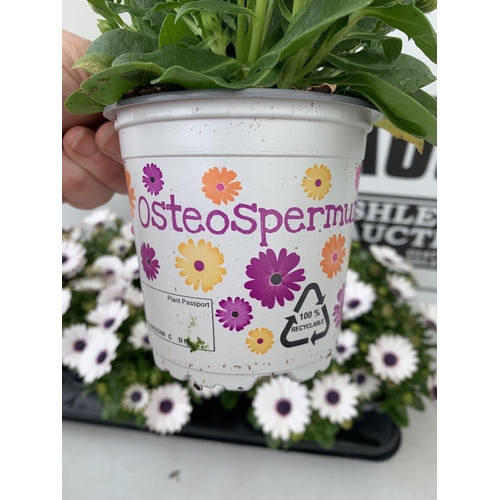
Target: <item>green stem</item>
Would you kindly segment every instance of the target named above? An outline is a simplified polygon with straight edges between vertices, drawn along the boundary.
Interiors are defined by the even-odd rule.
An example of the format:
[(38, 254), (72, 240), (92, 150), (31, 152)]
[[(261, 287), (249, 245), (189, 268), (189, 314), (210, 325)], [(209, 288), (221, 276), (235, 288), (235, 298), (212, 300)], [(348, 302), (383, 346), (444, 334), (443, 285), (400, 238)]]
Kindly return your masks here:
[(303, 8), (305, 3), (307, 3), (306, 0), (294, 0), (292, 11), (292, 18)]
[(274, 12), (275, 8), (274, 7), (274, 0), (270, 0), (269, 5), (267, 9), (266, 15), (264, 23), (264, 27), (261, 41), (260, 48), (262, 48), (270, 26)]
[(292, 84), (299, 81), (312, 71), (317, 68), (339, 42), (343, 40), (344, 38), (355, 25), (364, 15), (363, 11), (352, 14), (349, 18), (347, 25), (332, 36), (327, 38), (323, 44), (316, 53), (301, 71), (297, 73), (293, 79)]
[(256, 0), (255, 13), (256, 18), (252, 20), (253, 27), (248, 58), (248, 63), (253, 64), (257, 61), (260, 51), (262, 36), (263, 35), (265, 18), (266, 14), (267, 0)]
[[(236, 46), (236, 58), (240, 63), (244, 63), (246, 59), (245, 48), (244, 49), (245, 41), (245, 15), (237, 15), (237, 23)], [(245, 0), (238, 0), (238, 6), (245, 7)]]

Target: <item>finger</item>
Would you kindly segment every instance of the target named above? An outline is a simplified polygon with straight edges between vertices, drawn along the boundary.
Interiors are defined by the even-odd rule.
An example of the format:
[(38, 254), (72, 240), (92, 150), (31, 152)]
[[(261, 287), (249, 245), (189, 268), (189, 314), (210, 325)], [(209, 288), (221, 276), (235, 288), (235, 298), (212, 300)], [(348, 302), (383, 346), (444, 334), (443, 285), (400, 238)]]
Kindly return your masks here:
[(115, 193), (114, 191), (100, 182), (84, 168), (70, 158), (63, 148), (62, 153), (62, 199), (63, 203), (67, 203), (76, 208), (87, 210), (93, 209), (105, 204), (112, 198)]
[(84, 127), (78, 126), (69, 130), (63, 137), (63, 148), (68, 158), (81, 167), (87, 170), (88, 173), (104, 186), (120, 194), (125, 194), (127, 191), (123, 166), (119, 154), (115, 154), (116, 150), (115, 136), (111, 133), (109, 128), (105, 128), (100, 136), (101, 146), (107, 153), (100, 149), (96, 143), (95, 133), (91, 130)]

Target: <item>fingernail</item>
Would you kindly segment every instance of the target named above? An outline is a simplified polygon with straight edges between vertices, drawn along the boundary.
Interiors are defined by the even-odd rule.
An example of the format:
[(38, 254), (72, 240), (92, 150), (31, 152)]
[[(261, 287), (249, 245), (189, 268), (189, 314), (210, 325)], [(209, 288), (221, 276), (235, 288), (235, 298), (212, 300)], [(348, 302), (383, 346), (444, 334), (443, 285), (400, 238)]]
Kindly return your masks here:
[(118, 135), (114, 130), (115, 129), (110, 129), (100, 138), (99, 147), (101, 150), (110, 155), (118, 156), (120, 155), (120, 151)]
[(90, 157), (94, 155), (97, 149), (95, 143), (94, 137), (86, 130), (81, 130), (71, 145), (71, 150), (84, 157)]

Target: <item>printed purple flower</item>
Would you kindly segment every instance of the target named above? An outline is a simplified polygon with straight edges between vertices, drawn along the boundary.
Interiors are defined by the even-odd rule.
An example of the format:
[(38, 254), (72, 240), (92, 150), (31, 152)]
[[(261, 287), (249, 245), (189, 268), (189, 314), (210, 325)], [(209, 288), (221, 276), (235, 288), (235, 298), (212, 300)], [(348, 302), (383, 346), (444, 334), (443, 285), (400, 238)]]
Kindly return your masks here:
[(143, 169), (144, 174), (142, 178), (144, 185), (149, 193), (157, 196), (163, 188), (164, 183), (162, 179), (163, 175), (161, 169), (158, 168), (156, 164), (152, 163), (150, 164), (146, 164)]
[(246, 268), (246, 275), (251, 279), (244, 284), (245, 289), (250, 290), (250, 297), (261, 301), (262, 306), (272, 309), (277, 301), (280, 306), (284, 306), (285, 300), (293, 300), (294, 296), (293, 291), (298, 291), (302, 287), (297, 283), (305, 280), (304, 269), (295, 269), (299, 263), (300, 259), (299, 255), (295, 253), (291, 253), (287, 255), (287, 250), (283, 247), (277, 257), (273, 250), (267, 249), (266, 253), (259, 251), (259, 258), (252, 258), (249, 265)]
[(342, 320), (342, 312), (344, 300), (345, 292), (345, 283), (344, 283), (339, 291), (337, 295), (337, 299), (338, 303), (334, 306), (333, 316), (334, 320), (334, 324), (336, 328), (340, 328)]
[(150, 245), (146, 243), (142, 243), (141, 248), (142, 265), (148, 279), (151, 280), (157, 279), (156, 278), (160, 267), (158, 259), (155, 259), (156, 252)]
[(358, 192), (360, 183), (360, 178), (362, 171), (362, 166), (361, 164), (357, 166), (355, 177), (355, 186), (356, 192)]
[(236, 328), (236, 331), (240, 331), (252, 321), (253, 317), (251, 314), (252, 310), (251, 305), (246, 301), (238, 296), (234, 300), (229, 296), (226, 300), (220, 300), (219, 305), (222, 309), (216, 310), (216, 316), (226, 329), (227, 327), (231, 331)]

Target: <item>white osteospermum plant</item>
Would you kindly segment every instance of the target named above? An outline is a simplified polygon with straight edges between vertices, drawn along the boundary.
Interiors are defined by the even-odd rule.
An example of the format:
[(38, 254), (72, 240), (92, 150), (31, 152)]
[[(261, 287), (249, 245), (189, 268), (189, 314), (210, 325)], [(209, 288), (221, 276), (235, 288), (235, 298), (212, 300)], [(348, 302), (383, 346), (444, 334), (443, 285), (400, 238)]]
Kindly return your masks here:
[(62, 233), (64, 259), (62, 271), (63, 306), (62, 365), (81, 378), (86, 391), (95, 392), (104, 407), (102, 417), (117, 422), (135, 421), (136, 425), (161, 434), (179, 432), (191, 419), (191, 413), (205, 411), (205, 405), (219, 405), (222, 413), (246, 405), (248, 422), (258, 431), (264, 434), (268, 446), (286, 448), (301, 440), (313, 441), (326, 448), (332, 447), (339, 432), (349, 430), (368, 410), (386, 413), (397, 426), (408, 426), (408, 407), (423, 411), (425, 398), (435, 407), (437, 395), (437, 376), (434, 357), (437, 320), (435, 305), (422, 305), (405, 292), (415, 287), (414, 268), (390, 248), (373, 246), (365, 249), (355, 241), (352, 246), (344, 296), (348, 300), (359, 299), (364, 305), (344, 309), (339, 340), (339, 353), (333, 354), (329, 368), (311, 380), (300, 383), (282, 379), (262, 379), (248, 392), (225, 391), (222, 387), (196, 387), (189, 381), (178, 381), (155, 365), (149, 340), (138, 276), (138, 261), (133, 243), (123, 252), (113, 252), (113, 242), (131, 236), (129, 223), (111, 213), (102, 211), (87, 218), (82, 226), (64, 229)]

